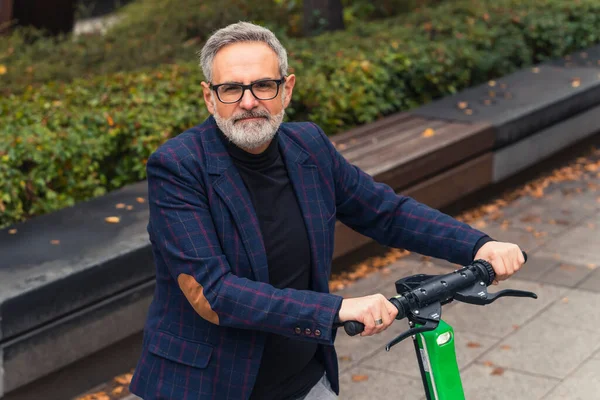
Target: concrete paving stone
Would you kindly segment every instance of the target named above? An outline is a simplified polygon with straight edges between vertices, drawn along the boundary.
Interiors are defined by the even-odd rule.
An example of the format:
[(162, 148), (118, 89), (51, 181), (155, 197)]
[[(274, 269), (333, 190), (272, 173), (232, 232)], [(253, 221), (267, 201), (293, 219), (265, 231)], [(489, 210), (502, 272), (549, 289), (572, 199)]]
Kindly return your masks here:
[(548, 234), (555, 234), (563, 232), (574, 227), (582, 220), (596, 213), (595, 209), (589, 210), (582, 207), (574, 200), (565, 199), (560, 201), (555, 200), (536, 203), (532, 203), (529, 207), (515, 214), (510, 217), (510, 227), (523, 230), (534, 229), (539, 232), (545, 232)]
[(547, 257), (551, 257), (555, 255), (564, 262), (588, 266), (600, 265), (600, 248), (598, 244), (600, 241), (600, 218), (596, 217), (584, 225), (580, 225), (560, 236), (549, 241), (540, 248), (537, 254)]
[[(408, 338), (402, 342), (392, 347), (388, 353), (385, 349), (378, 351), (364, 360), (361, 364), (368, 367), (384, 369), (402, 374), (414, 378), (420, 378), (420, 374), (415, 352), (412, 338)], [(459, 369), (464, 369), (479, 356), (491, 348), (497, 343), (499, 339), (466, 332), (455, 335), (455, 347)]]
[(555, 259), (538, 256), (535, 252), (533, 253), (528, 253), (528, 261), (523, 265), (519, 271), (517, 271), (511, 279), (518, 279), (538, 281), (555, 269), (558, 268), (561, 263)]
[[(395, 373), (359, 366), (341, 374), (340, 377), (340, 394), (339, 398), (342, 400), (370, 400), (381, 399), (410, 400), (421, 399), (424, 395), (424, 391), (421, 380), (411, 378)], [(355, 376), (357, 381), (353, 380), (353, 376)], [(361, 376), (364, 380), (357, 378)]]
[(534, 400), (539, 399), (560, 381), (556, 379), (526, 374), (508, 369), (501, 370), (494, 366), (488, 366), (477, 363), (470, 366), (461, 374), (466, 400), (477, 400), (481, 399), (490, 400)]
[(590, 359), (574, 371), (575, 372), (564, 380), (552, 390), (548, 395), (543, 398), (545, 400), (562, 400), (566, 399), (573, 400), (587, 400), (599, 397), (600, 379), (600, 360), (596, 359)]
[(461, 335), (468, 332), (485, 335), (490, 337), (501, 338), (513, 332), (525, 323), (537, 315), (546, 307), (561, 297), (569, 289), (562, 287), (519, 280), (511, 278), (495, 286), (488, 287), (488, 291), (493, 293), (506, 289), (513, 289), (533, 292), (539, 295), (537, 299), (528, 298), (506, 297), (499, 298), (491, 304), (480, 306), (457, 302), (453, 307), (448, 309), (442, 314), (442, 318), (454, 328), (457, 335)]
[(572, 327), (589, 331), (595, 331), (600, 333), (600, 307), (597, 306), (600, 304), (600, 294), (595, 293), (578, 289), (574, 289), (565, 293), (561, 299), (556, 301), (541, 314), (539, 318), (548, 322), (548, 326), (559, 326)]
[(581, 266), (572, 264), (560, 263), (559, 264), (546, 273), (540, 276), (538, 280), (540, 282), (570, 287), (576, 287), (581, 282), (585, 280), (593, 271), (586, 266)]
[(577, 286), (577, 288), (596, 292), (600, 292), (600, 268), (597, 268), (581, 282)]
[(600, 346), (600, 331), (585, 331), (577, 327), (556, 324), (545, 318), (537, 318), (503, 340), (493, 350), (481, 357), (478, 361), (485, 362), (490, 362), (496, 366), (559, 379), (564, 379), (593, 354)]
[(529, 232), (511, 227), (505, 228), (499, 225), (494, 224), (478, 229), (487, 234), (495, 240), (505, 242), (515, 243), (523, 250), (529, 254), (539, 248), (547, 242), (549, 238), (549, 235), (536, 237), (534, 232)]

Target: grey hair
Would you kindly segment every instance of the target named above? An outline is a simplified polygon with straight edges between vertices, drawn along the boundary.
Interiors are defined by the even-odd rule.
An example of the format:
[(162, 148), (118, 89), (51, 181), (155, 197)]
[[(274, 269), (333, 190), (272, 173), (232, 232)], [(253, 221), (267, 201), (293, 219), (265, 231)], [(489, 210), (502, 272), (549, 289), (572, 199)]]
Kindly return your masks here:
[(220, 49), (226, 45), (243, 42), (262, 42), (266, 44), (276, 53), (279, 63), (279, 71), (282, 76), (287, 76), (288, 68), (287, 52), (273, 32), (266, 28), (251, 23), (240, 21), (218, 30), (211, 35), (200, 52), (200, 64), (205, 78), (208, 82), (212, 82), (213, 74), (212, 68), (215, 56)]

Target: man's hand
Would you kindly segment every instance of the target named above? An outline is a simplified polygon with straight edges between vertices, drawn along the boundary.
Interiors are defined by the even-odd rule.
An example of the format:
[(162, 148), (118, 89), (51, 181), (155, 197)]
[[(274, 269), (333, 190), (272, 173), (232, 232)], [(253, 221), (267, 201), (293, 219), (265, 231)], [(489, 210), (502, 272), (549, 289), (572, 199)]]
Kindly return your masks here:
[[(388, 299), (381, 294), (376, 294), (368, 296), (355, 298), (344, 299), (339, 313), (339, 318), (341, 322), (352, 321), (357, 321), (363, 323), (365, 327), (364, 331), (359, 335), (364, 336), (369, 336), (380, 333), (390, 326), (399, 311)], [(382, 324), (375, 324), (376, 320), (381, 320)]]
[(521, 250), (517, 245), (510, 243), (492, 241), (486, 243), (480, 248), (475, 256), (475, 260), (482, 259), (490, 262), (496, 274), (493, 284), (497, 285), (499, 281), (507, 279), (516, 272), (518, 271), (525, 261), (524, 257)]

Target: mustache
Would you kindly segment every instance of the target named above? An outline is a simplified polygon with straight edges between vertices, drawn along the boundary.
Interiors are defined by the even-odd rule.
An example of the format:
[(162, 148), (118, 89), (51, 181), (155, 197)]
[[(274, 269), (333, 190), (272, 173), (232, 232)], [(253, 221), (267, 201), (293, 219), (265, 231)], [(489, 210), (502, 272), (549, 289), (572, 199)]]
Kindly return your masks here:
[(236, 122), (242, 119), (249, 118), (264, 118), (268, 119), (271, 117), (269, 113), (265, 110), (260, 110), (256, 111), (247, 111), (233, 117), (233, 122)]

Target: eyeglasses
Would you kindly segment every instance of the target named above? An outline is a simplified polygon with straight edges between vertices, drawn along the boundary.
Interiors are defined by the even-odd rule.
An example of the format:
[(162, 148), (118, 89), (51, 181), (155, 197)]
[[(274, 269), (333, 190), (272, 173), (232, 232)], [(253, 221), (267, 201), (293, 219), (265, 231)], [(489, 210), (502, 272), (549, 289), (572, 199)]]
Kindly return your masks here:
[(240, 101), (244, 95), (245, 91), (249, 89), (256, 99), (261, 100), (270, 100), (274, 98), (278, 95), (280, 85), (285, 82), (286, 77), (282, 77), (281, 79), (266, 79), (257, 81), (247, 85), (226, 83), (216, 85), (210, 84), (210, 89), (216, 92), (218, 98), (222, 103), (229, 104), (235, 103)]

